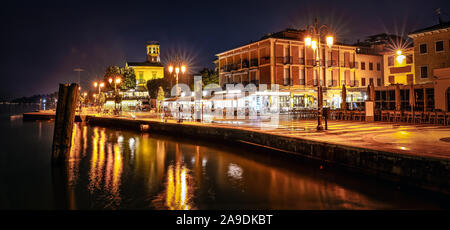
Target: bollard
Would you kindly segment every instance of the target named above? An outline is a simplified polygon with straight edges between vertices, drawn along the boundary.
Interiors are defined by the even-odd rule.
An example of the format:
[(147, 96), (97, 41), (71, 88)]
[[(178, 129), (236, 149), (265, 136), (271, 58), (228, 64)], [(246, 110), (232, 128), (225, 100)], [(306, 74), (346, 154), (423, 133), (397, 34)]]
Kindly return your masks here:
[(74, 83), (69, 86), (68, 84), (60, 84), (59, 88), (57, 108), (56, 111), (54, 132), (52, 148), (52, 164), (57, 164), (61, 163), (65, 161), (70, 150), (73, 126), (75, 118), (75, 110), (76, 110), (79, 93), (79, 85)]

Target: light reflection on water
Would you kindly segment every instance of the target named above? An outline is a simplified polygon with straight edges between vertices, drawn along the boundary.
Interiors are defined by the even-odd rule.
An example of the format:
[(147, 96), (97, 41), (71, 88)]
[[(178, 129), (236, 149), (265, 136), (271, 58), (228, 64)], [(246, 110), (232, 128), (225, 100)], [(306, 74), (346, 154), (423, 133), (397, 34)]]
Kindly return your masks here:
[[(0, 191), (0, 208), (10, 207), (41, 209), (51, 209), (62, 206), (68, 209), (167, 209), (171, 210), (204, 209), (417, 209), (438, 208), (439, 204), (432, 200), (364, 179), (352, 178), (333, 171), (322, 170), (307, 163), (283, 159), (233, 146), (214, 144), (193, 140), (177, 139), (145, 133), (138, 133), (87, 126), (76, 123), (73, 132), (72, 146), (68, 162), (63, 173), (53, 169), (53, 177), (43, 169), (52, 170), (47, 163), (50, 159), (51, 140), (53, 122), (36, 122), (23, 124), (29, 138), (24, 139), (34, 160), (30, 165), (39, 166), (32, 174), (25, 174), (18, 171), (2, 178), (8, 189)], [(13, 172), (19, 165), (30, 162), (16, 160), (8, 163), (0, 162), (3, 168), (12, 167), (8, 172)], [(17, 155), (23, 159), (28, 153), (24, 149), (19, 152), (5, 152), (13, 157)], [(48, 149), (35, 152), (31, 151), (39, 143)], [(30, 178), (40, 178), (44, 183), (34, 185)], [(18, 123), (11, 133), (18, 132), (22, 121), (13, 121)], [(35, 158), (39, 154), (44, 154), (45, 157)], [(8, 150), (8, 143), (1, 143)], [(2, 197), (9, 197), (5, 201)], [(16, 142), (12, 141), (11, 146)]]

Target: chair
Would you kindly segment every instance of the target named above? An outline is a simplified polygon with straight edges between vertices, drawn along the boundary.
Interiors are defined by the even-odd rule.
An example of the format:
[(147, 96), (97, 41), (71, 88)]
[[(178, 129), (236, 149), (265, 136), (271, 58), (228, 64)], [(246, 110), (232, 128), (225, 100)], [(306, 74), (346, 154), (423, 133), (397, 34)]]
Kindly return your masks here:
[(381, 112), (382, 114), (382, 119), (380, 120), (385, 121), (389, 121), (389, 112), (387, 111), (383, 111)]
[(419, 124), (420, 122), (421, 124), (422, 120), (423, 112), (415, 112), (414, 115), (414, 121), (412, 122), (416, 123), (417, 120)]
[(450, 112), (446, 112), (445, 114), (446, 118), (446, 125), (450, 125)]
[(411, 112), (404, 112), (404, 121), (408, 123), (411, 121), (412, 123), (413, 121), (413, 113)]
[(445, 125), (446, 122), (444, 121), (446, 121), (445, 114), (444, 112), (437, 112), (436, 115), (436, 123), (439, 124)]
[(389, 122), (392, 122), (390, 121), (394, 122), (395, 120), (395, 111), (389, 111)]
[(429, 114), (428, 123), (432, 124), (431, 123), (435, 124), (437, 120), (436, 117), (437, 119), (436, 113), (434, 112), (430, 112)]
[(401, 122), (402, 116), (402, 111), (395, 111), (395, 115), (394, 113), (395, 119), (394, 117), (395, 122)]

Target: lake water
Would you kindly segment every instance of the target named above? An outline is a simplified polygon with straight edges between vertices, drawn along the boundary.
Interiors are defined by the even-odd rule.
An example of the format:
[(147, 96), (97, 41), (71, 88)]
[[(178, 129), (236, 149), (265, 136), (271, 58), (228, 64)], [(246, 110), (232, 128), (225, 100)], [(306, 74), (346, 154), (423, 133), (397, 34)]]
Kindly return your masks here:
[(7, 105), (0, 105), (1, 110), (0, 123), (1, 134), (0, 143), (0, 209), (192, 209), (439, 209), (448, 209), (448, 201), (442, 197), (408, 189), (400, 188), (391, 184), (325, 167), (321, 168), (319, 164), (246, 148), (242, 146), (209, 142), (184, 138), (173, 137), (88, 126), (77, 123), (74, 128), (70, 159), (65, 167), (52, 169), (50, 160), (54, 121), (23, 122), (21, 116), (10, 116), (37, 109), (32, 106), (16, 106), (16, 108), (3, 108)]

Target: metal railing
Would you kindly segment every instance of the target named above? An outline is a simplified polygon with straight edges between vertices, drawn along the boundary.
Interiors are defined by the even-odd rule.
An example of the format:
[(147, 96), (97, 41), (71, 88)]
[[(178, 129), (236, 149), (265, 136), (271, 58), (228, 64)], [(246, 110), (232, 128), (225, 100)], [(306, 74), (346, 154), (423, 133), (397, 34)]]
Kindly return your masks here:
[(256, 59), (251, 59), (250, 61), (250, 65), (251, 67), (258, 66), (258, 59), (254, 58)]

